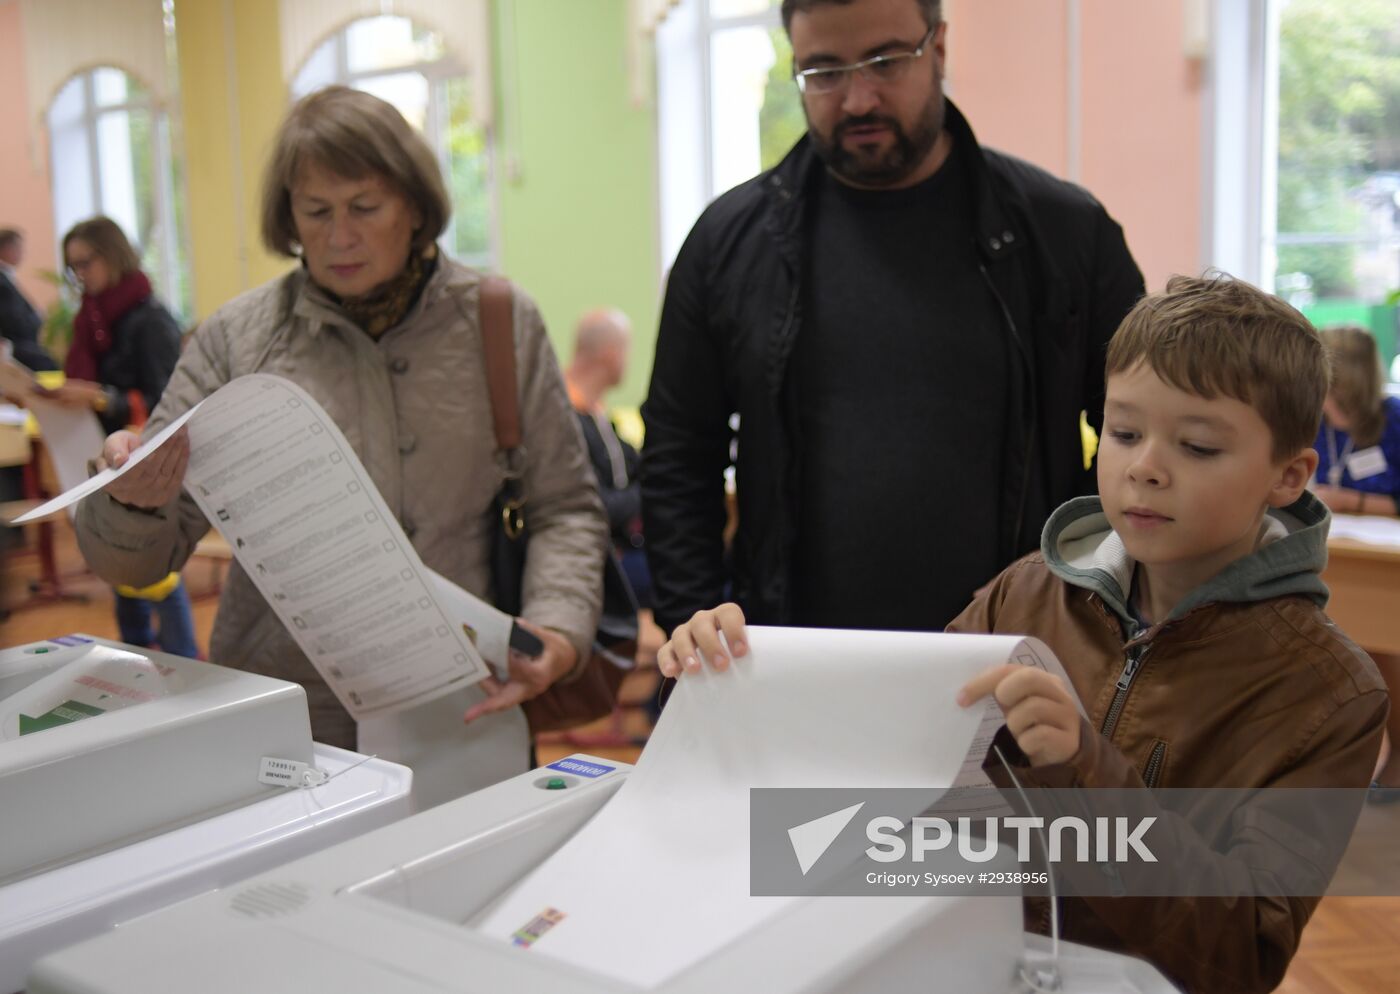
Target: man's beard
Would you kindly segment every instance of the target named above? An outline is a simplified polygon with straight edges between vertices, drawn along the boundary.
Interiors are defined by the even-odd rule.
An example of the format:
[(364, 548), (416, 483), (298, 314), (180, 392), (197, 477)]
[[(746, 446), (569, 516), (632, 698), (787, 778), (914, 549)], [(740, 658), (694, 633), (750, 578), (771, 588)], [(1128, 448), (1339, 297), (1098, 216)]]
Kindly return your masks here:
[[(855, 185), (866, 187), (890, 187), (905, 179), (921, 165), (936, 143), (943, 128), (944, 113), (942, 93), (934, 93), (911, 133), (906, 133), (898, 121), (889, 116), (873, 114), (847, 118), (835, 126), (829, 140), (809, 126), (809, 133), (814, 151), (833, 174)], [(894, 143), (874, 156), (849, 151), (842, 145), (842, 138), (850, 129), (877, 124), (890, 129)]]

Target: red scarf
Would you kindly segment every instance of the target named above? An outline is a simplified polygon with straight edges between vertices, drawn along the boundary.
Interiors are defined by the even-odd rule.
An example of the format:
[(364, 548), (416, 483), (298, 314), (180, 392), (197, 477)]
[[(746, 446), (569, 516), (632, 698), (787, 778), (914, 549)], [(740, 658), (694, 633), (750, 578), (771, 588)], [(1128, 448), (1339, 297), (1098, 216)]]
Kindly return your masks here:
[(97, 382), (99, 361), (112, 347), (112, 326), (128, 312), (151, 296), (152, 288), (147, 276), (138, 270), (128, 274), (115, 284), (95, 295), (84, 294), (80, 308), (74, 320), (74, 336), (64, 364), (64, 373), (67, 378)]

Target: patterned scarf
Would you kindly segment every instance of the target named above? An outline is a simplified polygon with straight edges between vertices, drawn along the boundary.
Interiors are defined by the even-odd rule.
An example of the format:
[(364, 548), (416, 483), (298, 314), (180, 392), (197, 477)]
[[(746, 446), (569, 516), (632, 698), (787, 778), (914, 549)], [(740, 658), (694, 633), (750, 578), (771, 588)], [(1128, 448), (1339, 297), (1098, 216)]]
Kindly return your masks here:
[(64, 371), (66, 378), (97, 382), (100, 359), (112, 348), (112, 326), (129, 311), (152, 296), (152, 287), (147, 277), (140, 270), (129, 273), (112, 286), (94, 295), (85, 294), (74, 320), (73, 340), (65, 360)]
[(340, 298), (328, 293), (347, 317), (372, 337), (377, 338), (402, 320), (416, 302), (424, 286), (436, 267), (437, 255), (436, 245), (431, 245), (423, 253), (410, 253), (407, 265), (400, 273), (366, 295), (356, 298)]

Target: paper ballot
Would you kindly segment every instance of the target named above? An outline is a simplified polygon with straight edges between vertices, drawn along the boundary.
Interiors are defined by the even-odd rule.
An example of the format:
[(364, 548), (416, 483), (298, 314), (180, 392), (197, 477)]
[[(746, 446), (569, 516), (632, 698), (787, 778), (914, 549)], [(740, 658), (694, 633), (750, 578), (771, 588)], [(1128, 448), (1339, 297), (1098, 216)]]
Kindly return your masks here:
[(58, 512), (131, 470), (188, 423), (191, 454), (184, 485), (207, 518), (225, 537), (242, 567), (350, 714), (358, 720), (423, 704), (478, 681), (489, 674), (472, 638), (504, 643), (509, 637), (511, 618), (485, 605), (465, 617), (459, 601), (470, 596), (425, 567), (334, 421), (299, 386), (276, 376), (256, 374), (239, 378), (211, 395), (138, 449), (120, 470), (106, 470), (17, 521)]
[(1333, 514), (1328, 538), (1347, 539), (1371, 545), (1394, 548), (1400, 548), (1400, 520), (1376, 515), (1355, 515)]
[(83, 484), (88, 479), (87, 462), (100, 455), (105, 437), (101, 424), (91, 409), (68, 407), (38, 395), (28, 398), (26, 402), (36, 418), (60, 487), (66, 491)]
[[(893, 788), (947, 788), (982, 757), (972, 755), (986, 716), (979, 708), (959, 709), (954, 695), (973, 676), (996, 664), (1034, 659), (1053, 671), (1059, 665), (1044, 644), (1011, 636), (993, 636), (750, 628), (751, 653), (725, 673), (704, 672), (683, 675), (631, 776), (596, 816), (483, 918), (477, 927), (508, 942), (527, 930), (533, 939), (520, 954), (553, 956), (645, 988), (658, 985), (802, 898), (749, 897), (749, 790), (754, 787)], [(545, 917), (549, 928), (529, 930)]]

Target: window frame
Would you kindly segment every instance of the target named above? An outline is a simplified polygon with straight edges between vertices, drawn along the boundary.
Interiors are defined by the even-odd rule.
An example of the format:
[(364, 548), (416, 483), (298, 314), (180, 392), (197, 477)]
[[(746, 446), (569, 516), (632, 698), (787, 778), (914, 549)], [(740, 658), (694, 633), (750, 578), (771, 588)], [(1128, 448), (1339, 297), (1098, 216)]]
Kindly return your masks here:
[[(379, 68), (352, 71), (349, 66), (349, 33), (354, 24), (390, 15), (408, 21), (414, 29), (441, 35), (430, 26), (406, 14), (367, 14), (344, 23), (309, 52), (296, 75), (289, 82), (289, 95), (296, 100), (296, 81), (322, 46), (332, 43), (334, 56), (334, 76), (327, 85), (342, 85), (356, 89), (365, 81), (414, 72), (424, 77), (428, 85), (428, 100), (425, 108), (423, 136), (433, 151), (450, 199), (451, 195), (449, 151), (443, 139), (443, 123), (448, 110), (444, 95), (446, 84), (457, 79), (471, 80), (472, 74), (449, 54), (427, 61), (417, 61)], [(457, 261), (476, 269), (494, 270), (500, 255), (500, 212), (497, 159), (498, 150), (493, 127), (483, 127), (489, 216), (487, 220), (488, 244), (485, 253), (462, 255), (455, 250), (457, 209), (455, 202), (447, 226), (438, 240), (439, 248)]]
[[(158, 264), (152, 276), (162, 299), (180, 321), (188, 320), (190, 310), (179, 292), (183, 282), (193, 297), (193, 273), (180, 273), (175, 202), (173, 145), (170, 134), (171, 120), (167, 106), (150, 96), (150, 86), (138, 76), (118, 65), (105, 64), (88, 67), (69, 77), (55, 93), (45, 113), (45, 122), (48, 129), (49, 175), (53, 214), (58, 222), (60, 192), (54, 178), (55, 153), (51, 114), (60, 94), (75, 82), (80, 83), (82, 104), (77, 120), (87, 143), (86, 170), (93, 215), (110, 215), (110, 207), (103, 199), (99, 127), (102, 118), (110, 114), (144, 112), (150, 115), (153, 164), (151, 216), (157, 251)], [(128, 82), (128, 98), (120, 103), (98, 105), (95, 78), (102, 71), (120, 72)], [(66, 230), (56, 231), (56, 272), (63, 273), (62, 238)], [(130, 85), (133, 81), (147, 93), (146, 97), (135, 100), (129, 99)], [(136, 247), (144, 251), (150, 246), (138, 243)], [(126, 232), (130, 236), (139, 236), (140, 232)]]
[[(668, 272), (685, 237), (705, 207), (725, 190), (716, 189), (713, 41), (718, 33), (743, 28), (782, 29), (781, 11), (777, 5), (755, 13), (715, 17), (711, 12), (711, 0), (678, 0), (659, 29), (657, 40), (657, 120), (661, 271)], [(699, 163), (698, 172), (690, 163)]]

